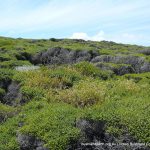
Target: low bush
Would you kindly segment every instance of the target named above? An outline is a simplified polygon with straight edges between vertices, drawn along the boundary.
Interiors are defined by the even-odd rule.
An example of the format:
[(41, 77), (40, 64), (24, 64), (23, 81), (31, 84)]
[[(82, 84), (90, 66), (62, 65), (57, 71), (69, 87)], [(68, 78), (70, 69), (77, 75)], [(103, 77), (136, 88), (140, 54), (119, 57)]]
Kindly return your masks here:
[(78, 83), (73, 86), (72, 88), (65, 90), (59, 92), (59, 96), (58, 97), (59, 101), (62, 101), (73, 105), (77, 107), (81, 107), (90, 106), (94, 104), (99, 102), (103, 102), (105, 98), (106, 87), (103, 84), (103, 83), (98, 80), (88, 79), (84, 80), (82, 80)]
[(80, 73), (86, 76), (90, 76), (96, 78), (104, 79), (105, 80), (110, 78), (111, 76), (112, 78), (112, 73), (111, 71), (107, 71), (101, 70), (95, 66), (94, 65), (94, 64), (87, 62), (82, 62), (78, 63), (74, 65), (75, 69), (79, 71), (80, 72), (82, 72)]
[(23, 119), (24, 125), (24, 126), (20, 128), (19, 132), (23, 133), (24, 134), (31, 135), (35, 136), (39, 138), (43, 141), (45, 142), (45, 146), (53, 150), (60, 149), (58, 150), (63, 150), (67, 148), (71, 141), (77, 140), (79, 136), (79, 130), (74, 126), (76, 118), (78, 115), (79, 111), (73, 107), (62, 103), (58, 104), (49, 104), (45, 102), (42, 102), (32, 101), (24, 107), (24, 109), (20, 115), (21, 119), (23, 115), (27, 116)]
[(6, 120), (7, 120), (7, 118), (14, 116), (14, 115), (16, 111), (16, 109), (10, 106), (5, 105), (1, 103), (0, 104), (0, 123), (1, 123)]

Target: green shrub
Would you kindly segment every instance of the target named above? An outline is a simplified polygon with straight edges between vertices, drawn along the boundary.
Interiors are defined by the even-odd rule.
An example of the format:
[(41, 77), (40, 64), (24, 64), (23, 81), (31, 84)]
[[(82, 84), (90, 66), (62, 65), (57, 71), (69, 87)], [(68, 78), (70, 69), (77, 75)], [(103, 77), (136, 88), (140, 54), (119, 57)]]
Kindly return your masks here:
[(0, 104), (0, 119), (1, 117), (2, 121), (4, 121), (8, 118), (14, 116), (15, 112), (16, 114), (16, 109), (10, 106), (5, 105), (1, 103)]
[(0, 67), (0, 82), (3, 82), (5, 80), (6, 81), (7, 80), (11, 80), (13, 76), (14, 72), (13, 70), (9, 69), (3, 69), (5, 68), (1, 69)]
[(7, 121), (0, 125), (0, 149), (3, 150), (18, 150), (19, 148), (19, 147), (16, 137), (18, 125), (18, 120), (15, 118), (11, 118), (7, 120)]
[(4, 89), (0, 88), (0, 101), (1, 101), (6, 92), (5, 91)]
[(53, 150), (57, 149), (62, 150), (66, 149), (66, 147), (72, 140), (76, 140), (78, 138), (79, 134), (79, 130), (76, 128), (74, 126), (76, 118), (78, 115), (78, 111), (74, 108), (71, 106), (62, 103), (58, 104), (48, 104), (44, 102), (39, 102), (33, 101), (31, 102), (25, 106), (24, 111), (22, 111), (22, 114), (26, 114), (24, 121), (25, 126), (21, 127), (20, 132), (24, 134), (36, 136), (45, 142), (45, 146)]
[(106, 87), (103, 84), (103, 83), (98, 80), (88, 79), (84, 80), (82, 80), (78, 83), (73, 86), (72, 88), (65, 90), (59, 92), (59, 96), (58, 97), (59, 101), (62, 101), (76, 106), (77, 107), (83, 107), (92, 105), (99, 102), (103, 102), (105, 98)]
[(44, 94), (44, 90), (40, 88), (36, 87), (32, 88), (34, 87), (24, 86), (20, 89), (20, 91), (22, 94), (22, 99), (26, 102), (34, 98), (36, 98), (38, 100), (42, 98), (43, 98)]
[(87, 76), (96, 77), (94, 78), (98, 77), (98, 78), (106, 80), (107, 79), (111, 77), (112, 75), (113, 74), (109, 71), (100, 70), (100, 69), (95, 66), (94, 65), (94, 64), (87, 62), (81, 62), (79, 63), (78, 63), (74, 65), (75, 69), (76, 69), (84, 75)]

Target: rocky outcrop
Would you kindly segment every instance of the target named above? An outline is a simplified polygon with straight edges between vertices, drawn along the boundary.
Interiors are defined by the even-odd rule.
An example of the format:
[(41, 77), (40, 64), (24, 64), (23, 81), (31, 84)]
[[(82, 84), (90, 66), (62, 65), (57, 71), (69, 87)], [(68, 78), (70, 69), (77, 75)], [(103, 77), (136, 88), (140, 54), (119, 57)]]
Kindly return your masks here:
[(144, 54), (145, 55), (150, 55), (150, 49), (144, 49), (146, 50), (141, 50), (137, 52)]
[(116, 75), (124, 75), (125, 74), (134, 73), (134, 69), (130, 66), (120, 66), (122, 67), (114, 68), (113, 70)]
[[(150, 63), (145, 61), (146, 60), (142, 57), (132, 56), (116, 56), (104, 55), (100, 55), (102, 56), (98, 56), (92, 59), (91, 62), (95, 63), (102, 62), (108, 63), (121, 64), (126, 64), (131, 65), (132, 68), (135, 74), (136, 73), (146, 72), (150, 71)], [(128, 71), (131, 73), (133, 72)], [(121, 68), (124, 69), (126, 68)]]
[(44, 142), (43, 142), (39, 139), (35, 138), (37, 137), (22, 134), (18, 133), (17, 138), (17, 140), (20, 146), (20, 150), (50, 150), (48, 148), (44, 147)]
[(81, 119), (76, 122), (76, 127), (80, 129), (81, 131), (81, 138), (79, 140), (80, 144), (81, 142), (84, 143), (99, 141), (103, 141), (103, 143), (105, 139), (104, 138), (104, 132), (105, 122), (103, 121), (98, 121), (83, 119)]
[(95, 64), (97, 68), (98, 67), (100, 69), (105, 70), (109, 70), (113, 71), (116, 75), (122, 75), (130, 73), (135, 73), (134, 69), (129, 65), (121, 65), (113, 66), (113, 64), (111, 65), (112, 64), (102, 63), (97, 63), (99, 64)]
[(138, 141), (127, 132), (125, 132), (120, 136), (115, 137), (115, 136), (111, 134), (106, 132), (106, 122), (104, 121), (99, 121), (87, 119), (81, 119), (76, 122), (76, 127), (80, 129), (81, 133), (81, 137), (79, 139), (77, 143), (77, 148), (76, 146), (75, 150), (149, 150), (150, 148), (148, 145), (141, 144), (141, 145), (137, 143)]
[(31, 58), (31, 62), (36, 65), (37, 64), (51, 65), (58, 64), (71, 64), (76, 63), (82, 61), (88, 61), (94, 63), (102, 62), (107, 63), (121, 64), (125, 64), (129, 66), (121, 66), (121, 67), (116, 69), (112, 68), (109, 70), (113, 70), (115, 74), (119, 75), (123, 75), (127, 73), (134, 73), (149, 72), (150, 70), (150, 63), (145, 61), (145, 59), (144, 57), (132, 56), (122, 56), (100, 55), (97, 50), (89, 51), (86, 50), (78, 51), (57, 47), (55, 48), (51, 48), (44, 52), (41, 52), (35, 55)]
[(141, 72), (150, 72), (150, 63), (148, 62), (143, 62), (145, 63), (141, 66), (140, 71)]
[(97, 51), (85, 51), (87, 50), (79, 51), (75, 51), (58, 47), (56, 48), (51, 48), (44, 52), (41, 52), (37, 54), (32, 57), (32, 63), (35, 64), (70, 64), (82, 61), (89, 61), (95, 57), (99, 55)]

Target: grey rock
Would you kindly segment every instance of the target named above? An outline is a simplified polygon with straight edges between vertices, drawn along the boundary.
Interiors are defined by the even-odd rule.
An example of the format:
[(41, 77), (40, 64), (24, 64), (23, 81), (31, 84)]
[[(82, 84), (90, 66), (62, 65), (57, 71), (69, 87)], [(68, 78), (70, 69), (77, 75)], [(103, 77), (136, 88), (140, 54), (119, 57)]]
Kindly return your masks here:
[[(106, 122), (104, 121), (99, 121), (87, 119), (81, 119), (76, 122), (76, 127), (80, 129), (81, 133), (81, 136), (76, 143), (76, 147), (72, 148), (75, 150), (149, 150), (150, 148), (149, 146), (145, 145), (138, 145), (138, 142), (135, 138), (130, 135), (127, 131), (125, 132), (120, 136), (115, 137), (115, 136), (111, 134), (106, 132), (105, 129)], [(68, 149), (66, 150), (70, 150), (72, 149)], [(135, 144), (136, 142), (137, 144)]]
[(122, 75), (130, 73), (135, 73), (133, 67), (129, 66), (120, 66), (122, 67), (114, 68), (113, 70), (116, 75)]
[(6, 95), (4, 97), (2, 102), (8, 105), (15, 106), (18, 104), (18, 101), (19, 103), (22, 97), (22, 94), (19, 92), (20, 86), (18, 83), (14, 82), (12, 82), (8, 87)]
[(35, 137), (31, 136), (18, 133), (17, 138), (17, 140), (20, 146), (20, 150), (50, 150), (48, 148), (44, 147), (44, 142), (43, 142), (39, 139), (38, 139)]
[(146, 50), (141, 50), (137, 52), (147, 55), (150, 55), (150, 49), (144, 49)]
[(71, 50), (58, 47), (54, 48), (51, 48), (44, 52), (39, 53), (35, 55), (32, 57), (32, 61), (31, 62), (35, 64), (46, 64), (44, 65), (49, 64), (70, 64), (82, 61), (89, 61), (94, 57), (98, 55), (98, 52), (94, 51), (89, 51), (85, 50), (81, 51), (71, 51)]
[(122, 66), (118, 68), (108, 67), (101, 66), (102, 69), (106, 70), (110, 70), (114, 71), (115, 74), (119, 75), (123, 75), (129, 73), (137, 73), (146, 72), (150, 71), (150, 63), (146, 62), (144, 58), (145, 57), (131, 56), (121, 56), (103, 55), (99, 55), (98, 51), (94, 50), (90, 51), (85, 50), (79, 51), (75, 51), (68, 49), (61, 48), (59, 47), (54, 47), (56, 48), (51, 48), (44, 52), (41, 52), (35, 55), (31, 58), (31, 62), (36, 65), (37, 64), (52, 65), (67, 64), (71, 64), (76, 63), (82, 61), (88, 61), (94, 63), (102, 62), (107, 63), (121, 64), (125, 64), (128, 66)]
[[(145, 59), (143, 57), (131, 56), (115, 56), (105, 55), (101, 55), (103, 56), (98, 56), (92, 59), (91, 62), (95, 63), (100, 62), (110, 63), (121, 64), (126, 64), (131, 65), (132, 69), (130, 68), (122, 68), (123, 70), (128, 69), (129, 74), (130, 73), (134, 72), (137, 73), (141, 72), (141, 67), (145, 68), (144, 67), (147, 69), (142, 69), (146, 71), (147, 70), (149, 70), (148, 65), (147, 65), (145, 64)], [(144, 66), (143, 66), (144, 64), (146, 65)]]
[(91, 57), (91, 54), (87, 51), (80, 51), (77, 53), (76, 62), (85, 61), (90, 61)]
[(97, 67), (100, 69), (105, 70), (109, 70), (113, 71), (116, 75), (122, 75), (130, 73), (135, 73), (134, 69), (132, 69), (134, 68), (129, 65), (123, 65), (117, 66), (117, 67), (106, 64), (101, 63), (97, 63), (99, 64), (96, 64), (96, 68)]
[(146, 62), (141, 66), (140, 71), (141, 72), (149, 72), (150, 70), (150, 63), (148, 62)]
[(95, 140), (98, 141), (103, 141), (104, 137), (104, 132), (105, 122), (103, 121), (98, 121), (83, 119), (81, 119), (76, 122), (76, 127), (80, 129), (81, 130), (81, 134), (82, 136), (80, 140), (82, 142), (94, 142)]
[(39, 53), (32, 57), (32, 62), (35, 64), (62, 64), (67, 63), (68, 59), (67, 56), (68, 58), (69, 51), (66, 49), (62, 49), (64, 48), (56, 47), (58, 48), (53, 48), (49, 49), (45, 52), (43, 52)]

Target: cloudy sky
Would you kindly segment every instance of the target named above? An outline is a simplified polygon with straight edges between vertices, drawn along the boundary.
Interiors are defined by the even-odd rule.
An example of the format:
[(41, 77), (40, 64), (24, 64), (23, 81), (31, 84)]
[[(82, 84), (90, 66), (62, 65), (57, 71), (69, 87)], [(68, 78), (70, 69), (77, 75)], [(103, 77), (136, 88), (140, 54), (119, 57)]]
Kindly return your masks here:
[(80, 39), (101, 41), (102, 40), (115, 41), (115, 42), (135, 44), (150, 46), (150, 0), (0, 0), (0, 36), (5, 36), (19, 38), (17, 37), (28, 38), (75, 38)]

